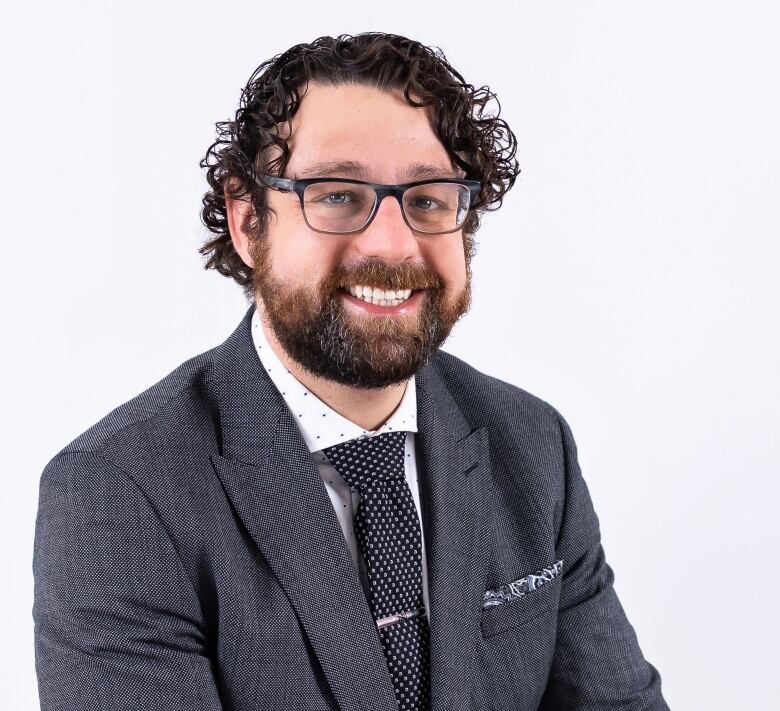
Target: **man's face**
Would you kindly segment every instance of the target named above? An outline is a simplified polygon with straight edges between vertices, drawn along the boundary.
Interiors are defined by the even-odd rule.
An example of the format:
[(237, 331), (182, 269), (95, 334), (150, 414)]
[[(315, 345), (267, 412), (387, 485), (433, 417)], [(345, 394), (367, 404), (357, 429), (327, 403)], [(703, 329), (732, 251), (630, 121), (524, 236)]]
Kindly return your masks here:
[[(314, 375), (355, 387), (376, 388), (404, 381), (416, 373), (447, 337), (456, 322), (470, 307), (470, 270), (462, 232), (427, 235), (413, 232), (404, 222), (398, 201), (391, 197), (383, 199), (371, 224), (360, 233), (342, 235), (324, 234), (311, 230), (305, 223), (297, 194), (268, 190), (268, 204), (273, 210), (265, 236), (251, 240), (248, 249), (254, 263), (253, 286), (257, 301), (275, 335), (290, 358)], [(401, 94), (384, 92), (368, 87), (345, 85), (333, 88), (311, 83), (292, 122), (289, 140), (290, 156), (284, 177), (298, 178), (331, 176), (394, 184), (433, 177), (459, 177), (432, 128), (425, 110), (408, 105)], [(375, 305), (350, 294), (350, 287), (411, 290), (411, 297), (397, 305)], [(343, 167), (316, 170), (318, 164), (347, 162), (362, 165), (363, 173)], [(431, 166), (429, 175), (411, 172), (418, 165)]]

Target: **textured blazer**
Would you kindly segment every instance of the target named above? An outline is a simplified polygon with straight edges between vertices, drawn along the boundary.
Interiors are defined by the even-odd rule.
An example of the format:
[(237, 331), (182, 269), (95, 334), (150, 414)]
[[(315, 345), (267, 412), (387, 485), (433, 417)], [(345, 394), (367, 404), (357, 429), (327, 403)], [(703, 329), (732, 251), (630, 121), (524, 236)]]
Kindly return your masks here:
[[(233, 333), (220, 345), (185, 362), (153, 386), (119, 406), (57, 453), (41, 474), (33, 554), (35, 660), (42, 711), (390, 711), (398, 707), (375, 624), (331, 502), (292, 414), (259, 363), (250, 332), (253, 303)], [(576, 446), (567, 423), (553, 407), (522, 389), (485, 375), (440, 349), (417, 375), (419, 481), (429, 561), (432, 711), (665, 710), (658, 670), (643, 658), (634, 632), (613, 589), (613, 573), (604, 557), (596, 515), (578, 464)]]

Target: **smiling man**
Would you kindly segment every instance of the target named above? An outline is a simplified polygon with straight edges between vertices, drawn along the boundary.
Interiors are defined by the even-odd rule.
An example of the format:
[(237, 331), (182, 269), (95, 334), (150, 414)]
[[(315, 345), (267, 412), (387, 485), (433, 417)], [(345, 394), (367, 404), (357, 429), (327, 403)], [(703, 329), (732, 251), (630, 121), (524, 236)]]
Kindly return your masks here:
[(504, 121), (484, 110), (494, 94), (467, 84), (441, 53), (400, 36), (369, 32), (298, 45), (259, 66), (247, 85), (234, 120), (218, 124), (219, 136), (203, 160), (210, 189), (204, 198), (203, 219), (214, 235), (202, 248), (208, 266), (237, 281), (252, 303), (234, 332), (220, 345), (183, 363), (157, 384), (111, 412), (55, 455), (42, 474), (34, 553), (36, 662), (42, 710), (138, 709), (421, 711), (512, 709), (665, 709), (659, 673), (643, 656), (616, 593), (570, 428), (555, 407), (521, 389), (483, 374), (439, 348), (471, 304), (471, 261), (481, 213), (498, 207), (518, 175), (515, 138)]

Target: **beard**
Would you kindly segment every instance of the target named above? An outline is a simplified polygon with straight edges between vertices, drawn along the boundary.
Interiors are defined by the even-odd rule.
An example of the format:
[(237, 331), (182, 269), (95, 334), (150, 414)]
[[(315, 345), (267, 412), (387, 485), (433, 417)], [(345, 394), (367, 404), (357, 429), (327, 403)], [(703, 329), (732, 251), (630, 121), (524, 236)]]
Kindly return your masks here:
[[(314, 286), (292, 286), (276, 278), (273, 274), (267, 237), (251, 239), (250, 251), (253, 261), (252, 286), (255, 297), (262, 299), (267, 323), (290, 358), (312, 375), (352, 387), (376, 389), (406, 381), (421, 369), (449, 335), (454, 325), (471, 307), (470, 251), (466, 251), (466, 284), (459, 292), (451, 294), (437, 274), (427, 266), (407, 263), (389, 264), (378, 258), (369, 258), (354, 265), (339, 267)], [(357, 314), (344, 306), (344, 289), (357, 284), (386, 289), (425, 290), (420, 304), (408, 314)]]

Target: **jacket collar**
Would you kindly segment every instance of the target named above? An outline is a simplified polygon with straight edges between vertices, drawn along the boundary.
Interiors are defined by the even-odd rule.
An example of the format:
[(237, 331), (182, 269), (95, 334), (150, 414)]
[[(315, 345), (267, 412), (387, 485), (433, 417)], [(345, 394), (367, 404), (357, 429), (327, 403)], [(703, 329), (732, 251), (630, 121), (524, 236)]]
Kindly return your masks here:
[[(208, 385), (220, 425), (220, 450), (211, 456), (212, 464), (241, 520), (290, 599), (341, 709), (348, 711), (391, 711), (398, 707), (375, 624), (337, 518), (317, 468), (290, 411), (259, 361), (250, 333), (254, 302), (234, 332), (215, 350)], [(437, 369), (438, 353), (416, 375), (418, 432), (416, 444), (427, 556), (430, 606), (432, 711), (458, 710), (469, 707), (469, 685), (451, 683), (451, 679), (468, 680), (479, 626), (489, 542), (491, 475), (487, 430), (483, 427), (472, 431)]]

